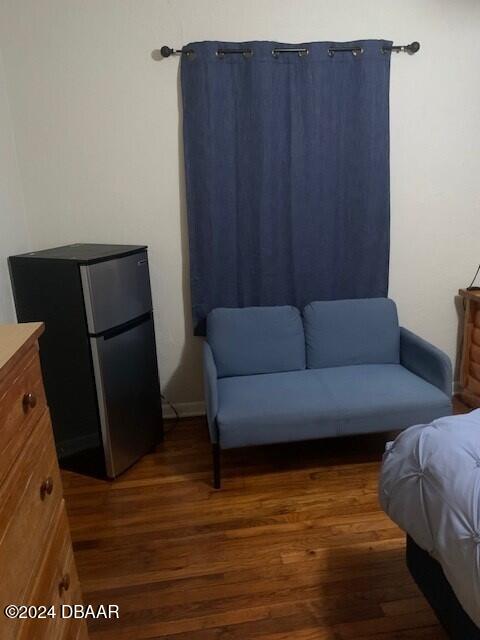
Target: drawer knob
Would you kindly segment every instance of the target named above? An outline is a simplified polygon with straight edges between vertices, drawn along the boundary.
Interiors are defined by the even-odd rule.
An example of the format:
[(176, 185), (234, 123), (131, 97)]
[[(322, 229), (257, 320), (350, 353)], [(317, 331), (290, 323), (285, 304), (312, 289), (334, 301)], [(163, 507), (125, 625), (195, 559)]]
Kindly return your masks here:
[(70, 586), (70, 576), (67, 572), (62, 578), (58, 585), (60, 597), (64, 593), (62, 592), (68, 591), (68, 590)]
[(53, 491), (53, 480), (51, 477), (47, 477), (42, 483), (40, 489), (40, 496), (43, 501), (47, 495), (51, 495)]
[(25, 412), (29, 409), (33, 409), (36, 405), (37, 404), (37, 400), (36, 395), (32, 392), (28, 392), (30, 393), (26, 393), (23, 397), (23, 405)]

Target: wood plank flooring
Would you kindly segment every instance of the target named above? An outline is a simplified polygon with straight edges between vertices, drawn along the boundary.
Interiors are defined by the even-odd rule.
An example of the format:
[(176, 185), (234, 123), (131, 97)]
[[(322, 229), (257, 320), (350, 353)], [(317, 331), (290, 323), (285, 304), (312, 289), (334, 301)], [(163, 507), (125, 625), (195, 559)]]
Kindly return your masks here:
[(89, 625), (91, 640), (370, 640), (440, 640), (446, 637), (406, 570), (404, 559), (404, 534), (380, 511), (377, 502), (377, 485), (380, 460), (388, 434), (223, 452), (223, 490), (215, 492), (211, 485), (211, 453), (204, 419), (190, 419), (171, 426), (164, 443), (113, 484), (62, 471), (77, 564), (86, 604), (119, 604), (120, 620), (93, 621)]

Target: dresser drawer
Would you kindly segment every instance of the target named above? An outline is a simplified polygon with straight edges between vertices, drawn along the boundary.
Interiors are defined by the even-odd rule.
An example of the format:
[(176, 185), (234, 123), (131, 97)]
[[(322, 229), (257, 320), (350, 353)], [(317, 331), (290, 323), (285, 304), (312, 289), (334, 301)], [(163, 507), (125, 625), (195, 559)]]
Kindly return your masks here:
[(15, 462), (6, 480), (0, 486), (0, 565), (1, 569), (0, 594), (0, 610), (8, 603), (20, 604), (24, 603), (25, 596), (45, 553), (51, 537), (49, 531), (61, 501), (62, 489), (50, 422), (49, 411), (45, 409), (43, 415), (33, 429), (22, 452)]
[[(86, 638), (86, 621), (79, 619), (63, 619), (60, 615), (60, 609), (62, 605), (80, 604), (82, 602), (79, 582), (74, 560), (68, 523), (63, 499), (60, 504), (55, 523), (52, 529), (52, 536), (31, 594), (28, 598), (28, 604), (38, 607), (42, 605), (46, 607), (54, 606), (56, 618), (18, 621), (16, 640), (73, 640), (77, 638)], [(81, 629), (85, 630), (85, 635), (79, 635)]]
[(0, 388), (0, 478), (1, 483), (20, 452), (23, 448), (31, 430), (46, 408), (46, 401), (43, 384), (39, 357), (36, 344), (26, 352), (6, 378), (1, 381)]

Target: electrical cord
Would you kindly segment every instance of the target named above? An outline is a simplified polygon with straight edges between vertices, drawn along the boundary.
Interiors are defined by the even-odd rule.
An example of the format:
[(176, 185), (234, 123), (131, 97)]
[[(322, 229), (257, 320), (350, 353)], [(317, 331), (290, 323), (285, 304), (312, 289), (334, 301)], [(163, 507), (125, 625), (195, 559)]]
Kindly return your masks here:
[(480, 265), (479, 265), (476, 272), (474, 277), (471, 283), (467, 289), (468, 290), (472, 289), (472, 287), (480, 271)]
[(163, 393), (161, 393), (161, 398), (172, 410), (175, 416), (175, 419), (172, 425), (169, 429), (165, 429), (165, 433), (168, 433), (172, 431), (178, 423), (180, 419), (180, 417), (178, 411), (174, 405), (174, 404), (169, 401)]

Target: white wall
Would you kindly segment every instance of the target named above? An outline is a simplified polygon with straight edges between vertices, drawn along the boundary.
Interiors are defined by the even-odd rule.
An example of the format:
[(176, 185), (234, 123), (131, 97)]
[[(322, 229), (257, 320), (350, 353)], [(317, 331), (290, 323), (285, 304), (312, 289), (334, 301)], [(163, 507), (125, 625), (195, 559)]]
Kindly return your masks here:
[(27, 251), (29, 247), (26, 219), (23, 203), (23, 198), (15, 148), (14, 134), (6, 85), (2, 55), (0, 50), (0, 323), (15, 322), (15, 317), (7, 261), (8, 256), (17, 253)]
[(194, 40), (219, 39), (235, 41), (261, 39), (295, 42), (326, 39), (391, 38), (398, 44), (419, 40), (423, 49), (415, 56), (393, 55), (391, 79), (391, 134), (392, 216), (391, 295), (397, 300), (402, 321), (455, 356), (457, 325), (454, 297), (458, 287), (466, 284), (479, 261), (480, 100), (480, 2), (474, 0), (291, 0), (3, 0), (0, 11), (0, 36), (3, 46), (28, 218), (35, 249), (75, 241), (149, 243), (162, 383), (171, 399), (182, 403), (202, 398), (199, 361), (200, 341), (191, 337), (186, 256), (186, 230), (179, 151), (178, 57), (155, 62), (150, 53), (164, 44), (180, 46)]

